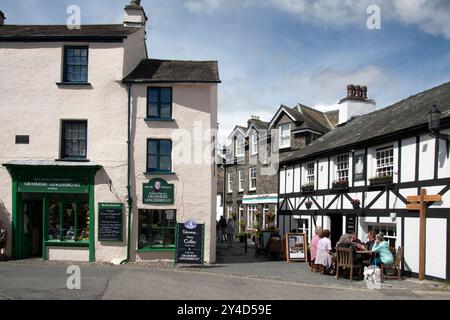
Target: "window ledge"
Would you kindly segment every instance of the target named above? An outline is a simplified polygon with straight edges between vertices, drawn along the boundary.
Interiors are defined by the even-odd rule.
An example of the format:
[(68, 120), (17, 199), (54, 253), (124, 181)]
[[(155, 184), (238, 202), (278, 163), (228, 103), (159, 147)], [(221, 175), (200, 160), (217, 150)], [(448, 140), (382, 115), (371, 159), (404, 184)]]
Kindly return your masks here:
[(54, 161), (59, 162), (75, 162), (86, 163), (91, 161), (88, 159), (72, 159), (69, 158), (65, 159), (57, 159)]
[(59, 86), (81, 86), (92, 87), (92, 84), (88, 82), (57, 82), (56, 85)]
[(149, 122), (175, 122), (175, 119), (168, 119), (154, 118), (150, 118), (146, 117), (148, 118), (144, 118), (144, 121)]
[(142, 174), (147, 175), (176, 175), (176, 173), (174, 172), (145, 172)]
[(138, 253), (155, 252), (175, 252), (175, 247), (171, 248), (147, 248), (139, 249), (134, 252)]

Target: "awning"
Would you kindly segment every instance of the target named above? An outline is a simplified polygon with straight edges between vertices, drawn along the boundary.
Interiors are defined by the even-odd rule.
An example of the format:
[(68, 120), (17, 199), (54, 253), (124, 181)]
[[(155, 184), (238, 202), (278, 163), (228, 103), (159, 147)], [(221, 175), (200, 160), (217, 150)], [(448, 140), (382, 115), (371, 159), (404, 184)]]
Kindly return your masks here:
[(242, 202), (244, 204), (277, 204), (278, 200), (278, 195), (276, 194), (263, 194), (261, 195), (254, 195), (244, 196)]

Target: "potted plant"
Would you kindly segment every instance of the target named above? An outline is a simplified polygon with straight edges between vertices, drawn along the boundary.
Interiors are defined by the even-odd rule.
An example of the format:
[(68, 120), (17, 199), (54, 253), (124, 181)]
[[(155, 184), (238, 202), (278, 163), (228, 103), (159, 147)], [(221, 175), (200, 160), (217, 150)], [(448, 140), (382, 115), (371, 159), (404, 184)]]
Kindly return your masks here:
[(332, 188), (335, 189), (347, 189), (349, 186), (349, 181), (346, 179), (338, 179), (340, 180), (335, 180), (332, 184)]
[(353, 199), (351, 202), (353, 206), (354, 209), (358, 209), (360, 208), (360, 204), (361, 204), (360, 200), (356, 199)]
[(266, 217), (269, 221), (273, 221), (274, 217), (275, 219), (275, 214), (273, 212), (269, 211), (267, 212), (266, 213)]
[(310, 210), (313, 204), (311, 201), (307, 201), (306, 200), (305, 205), (308, 210)]
[(239, 236), (240, 243), (244, 243), (247, 236), (247, 233), (243, 232), (241, 232), (240, 231)]
[(391, 184), (393, 181), (393, 177), (390, 175), (382, 174), (384, 175), (379, 175), (375, 177), (373, 177), (369, 179), (370, 183), (371, 186), (380, 185), (384, 185)]
[(314, 184), (309, 183), (304, 185), (303, 185), (301, 189), (302, 192), (313, 192), (314, 190), (314, 186), (315, 188)]

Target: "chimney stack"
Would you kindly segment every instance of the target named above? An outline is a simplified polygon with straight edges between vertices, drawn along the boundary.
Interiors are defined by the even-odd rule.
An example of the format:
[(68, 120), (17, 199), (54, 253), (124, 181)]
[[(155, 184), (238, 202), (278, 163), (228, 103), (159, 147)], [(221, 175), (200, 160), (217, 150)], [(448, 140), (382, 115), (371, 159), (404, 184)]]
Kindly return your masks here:
[(4, 24), (4, 20), (5, 22), (6, 18), (3, 12), (0, 10), (0, 26), (3, 26)]
[(141, 5), (141, 0), (132, 0), (130, 4), (125, 7), (125, 9), (124, 26), (135, 27), (145, 27), (146, 23), (148, 19), (145, 13), (144, 9)]

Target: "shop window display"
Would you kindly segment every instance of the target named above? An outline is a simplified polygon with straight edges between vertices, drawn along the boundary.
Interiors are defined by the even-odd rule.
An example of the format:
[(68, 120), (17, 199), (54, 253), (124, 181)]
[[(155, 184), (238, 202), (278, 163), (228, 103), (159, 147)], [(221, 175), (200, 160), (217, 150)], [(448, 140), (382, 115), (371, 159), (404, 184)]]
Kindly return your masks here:
[(171, 249), (175, 247), (176, 210), (139, 210), (139, 249), (160, 249), (169, 248)]

